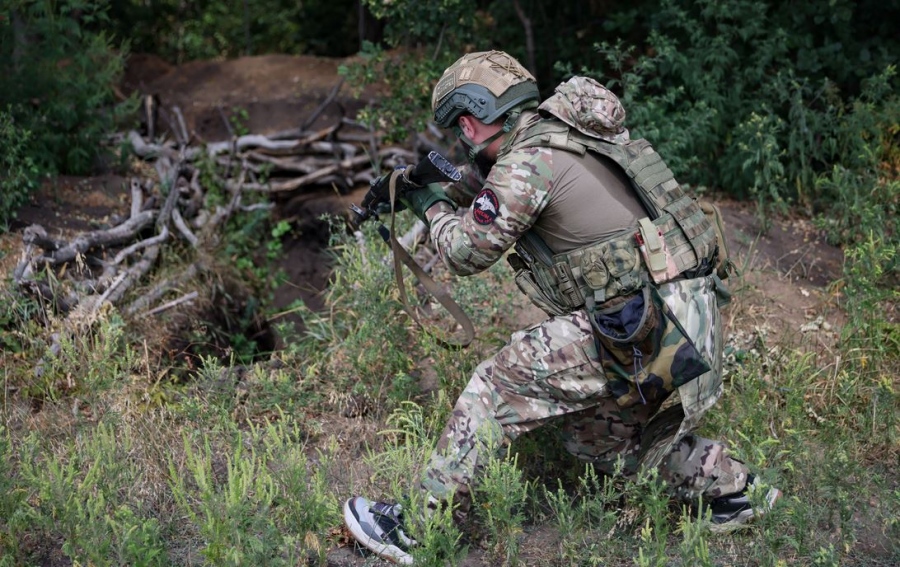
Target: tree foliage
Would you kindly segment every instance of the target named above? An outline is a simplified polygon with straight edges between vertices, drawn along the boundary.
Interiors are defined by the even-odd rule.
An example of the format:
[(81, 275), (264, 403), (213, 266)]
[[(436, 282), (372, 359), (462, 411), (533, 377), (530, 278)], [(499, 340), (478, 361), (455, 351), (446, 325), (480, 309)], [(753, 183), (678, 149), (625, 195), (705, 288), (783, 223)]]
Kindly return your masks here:
[(118, 34), (128, 37), (136, 51), (155, 53), (177, 64), (189, 60), (273, 53), (330, 55), (335, 56), (349, 55), (359, 49), (358, 24), (359, 12), (356, 0), (307, 1), (287, 0), (203, 0), (188, 2), (180, 0), (159, 0), (152, 2), (141, 0), (125, 0), (114, 3), (110, 10), (112, 22)]
[(117, 41), (102, 29), (108, 25), (108, 1), (87, 2), (80, 0), (15, 0), (4, 2), (0, 15), (0, 73), (3, 77), (3, 87), (0, 91), (0, 105), (21, 132), (29, 132), (28, 155), (42, 172), (87, 173), (97, 162), (103, 137), (112, 131), (116, 119), (124, 108), (116, 98), (115, 92), (127, 52), (127, 42)]
[(599, 1), (567, 5), (540, 0), (494, 1), (434, 0), (419, 2), (367, 0), (372, 13), (386, 21), (384, 42), (391, 54), (370, 46), (360, 66), (348, 74), (357, 82), (381, 80), (391, 95), (366, 117), (401, 138), (420, 128), (430, 112), (430, 89), (444, 67), (465, 51), (502, 48), (533, 69), (546, 96), (560, 81), (576, 73), (592, 75), (621, 95), (628, 112), (628, 128), (657, 145), (682, 182), (723, 190), (739, 198), (754, 198), (764, 227), (773, 213), (798, 205), (808, 213), (820, 215), (834, 241), (846, 241), (861, 218), (884, 218), (878, 229), (893, 235), (897, 196), (892, 190), (870, 195), (871, 210), (862, 210), (856, 187), (874, 186), (885, 176), (897, 175), (883, 167), (897, 152), (898, 108), (896, 58), (900, 44), (888, 24), (900, 15), (898, 2), (835, 0), (829, 3), (779, 2), (772, 0), (702, 0), (690, 3), (673, 0), (645, 0), (625, 6)]
[[(754, 197), (765, 225), (768, 213), (796, 204), (813, 214), (845, 208), (848, 192), (834, 189), (834, 169), (851, 171), (871, 184), (877, 183), (879, 165), (897, 144), (894, 140), (900, 105), (895, 91), (898, 84), (893, 54), (899, 46), (882, 23), (898, 13), (897, 5), (837, 0), (829, 4), (792, 3), (788, 11), (781, 2), (752, 0), (702, 1), (688, 4), (671, 0), (661, 0), (642, 47), (600, 41), (596, 48), (607, 56), (607, 64), (592, 71), (609, 82), (624, 98), (632, 130), (658, 144), (682, 180), (723, 189), (739, 198)], [(845, 217), (842, 226), (832, 225), (832, 236), (840, 240), (859, 218)], [(873, 206), (897, 210), (896, 195), (873, 199)], [(883, 229), (894, 231), (890, 221)]]
[[(900, 44), (890, 25), (900, 17), (899, 0), (833, 0), (827, 3), (765, 0), (640, 0), (626, 4), (604, 0), (564, 3), (541, 0), (308, 0), (243, 0), (160, 1), (2, 0), (0, 11), (0, 64), (7, 80), (0, 94), (0, 107), (9, 117), (4, 130), (32, 134), (17, 145), (41, 172), (85, 172), (96, 159), (97, 140), (112, 127), (117, 108), (112, 89), (130, 46), (176, 61), (274, 52), (342, 56), (359, 51), (361, 58), (341, 69), (352, 87), (379, 81), (388, 95), (360, 117), (402, 141), (424, 128), (429, 115), (431, 88), (443, 69), (464, 52), (494, 48), (506, 50), (535, 72), (544, 96), (572, 73), (587, 73), (612, 87), (626, 102), (629, 129), (657, 145), (682, 181), (723, 190), (741, 198), (756, 199), (762, 216), (798, 204), (810, 213), (856, 210), (827, 225), (835, 240), (846, 239), (861, 216), (859, 201), (846, 187), (871, 185), (893, 171), (883, 166), (897, 156), (898, 117), (896, 58)], [(874, 194), (874, 205), (890, 213), (898, 207), (892, 192)]]

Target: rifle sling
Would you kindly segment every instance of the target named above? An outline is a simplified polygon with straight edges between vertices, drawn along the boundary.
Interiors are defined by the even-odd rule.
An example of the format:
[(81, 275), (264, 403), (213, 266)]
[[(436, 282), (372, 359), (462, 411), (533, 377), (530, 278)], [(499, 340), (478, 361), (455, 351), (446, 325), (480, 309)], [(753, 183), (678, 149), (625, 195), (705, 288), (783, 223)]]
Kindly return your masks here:
[(452, 342), (444, 340), (431, 333), (442, 347), (449, 349), (459, 349), (467, 347), (474, 340), (475, 333), (473, 324), (468, 316), (443, 287), (433, 280), (428, 273), (423, 270), (403, 247), (395, 237), (395, 210), (397, 178), (402, 174), (402, 170), (395, 170), (390, 177), (389, 186), (389, 197), (391, 206), (390, 243), (393, 255), (394, 267), (396, 279), (401, 301), (405, 310), (414, 321), (422, 328), (427, 330), (409, 301), (404, 282), (401, 263), (406, 265), (424, 286), (453, 317), (463, 330), (465, 337), (461, 342)]

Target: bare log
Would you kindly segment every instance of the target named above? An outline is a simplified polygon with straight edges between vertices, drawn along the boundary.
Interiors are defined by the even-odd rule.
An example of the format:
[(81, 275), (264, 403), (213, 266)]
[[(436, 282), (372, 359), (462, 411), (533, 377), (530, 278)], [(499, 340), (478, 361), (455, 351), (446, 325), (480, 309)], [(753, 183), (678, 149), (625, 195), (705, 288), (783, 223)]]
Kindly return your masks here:
[(337, 155), (341, 155), (347, 157), (354, 157), (358, 151), (356, 146), (347, 143), (318, 141), (306, 145), (306, 148), (315, 152)]
[(368, 143), (370, 139), (374, 136), (377, 138), (374, 133), (364, 132), (347, 132), (341, 131), (336, 137), (337, 140), (347, 143)]
[(177, 151), (171, 148), (155, 144), (148, 144), (137, 131), (132, 130), (128, 134), (128, 139), (135, 154), (144, 159), (153, 159), (165, 155), (177, 156)]
[[(171, 159), (179, 159), (180, 153), (177, 149), (163, 145), (147, 143), (138, 132), (133, 130), (128, 132), (128, 139), (135, 154), (143, 159), (147, 160), (156, 159), (162, 157), (167, 157)], [(198, 148), (186, 148), (184, 152), (187, 160), (195, 160), (200, 154), (201, 150)]]
[(153, 315), (193, 300), (197, 298), (199, 294), (197, 291), (192, 291), (176, 299), (159, 306), (146, 312), (143, 316), (148, 316)]
[[(255, 161), (270, 165), (273, 171), (286, 172), (297, 172), (306, 174), (315, 172), (323, 168), (335, 165), (339, 159), (316, 156), (297, 158), (281, 158), (255, 152), (247, 152), (246, 157), (248, 162)], [(249, 168), (259, 174), (263, 167), (256, 166)], [(348, 155), (347, 158), (355, 157), (355, 155)]]
[(127, 291), (131, 288), (131, 286), (142, 278), (148, 273), (155, 263), (160, 251), (158, 244), (146, 248), (143, 253), (140, 261), (136, 263), (127, 270), (121, 284), (115, 287), (115, 290), (107, 295), (107, 301), (114, 305), (118, 304)]
[(129, 256), (136, 252), (145, 248), (163, 243), (167, 240), (169, 233), (168, 227), (164, 225), (160, 233), (153, 237), (142, 240), (127, 247), (118, 252), (111, 264), (114, 265), (119, 265)]
[(251, 212), (259, 210), (270, 210), (275, 207), (275, 203), (258, 203), (251, 205), (242, 205), (237, 208), (243, 212)]
[(132, 315), (144, 309), (167, 293), (167, 292), (180, 286), (185, 282), (196, 277), (198, 273), (205, 269), (202, 264), (194, 263), (189, 266), (180, 274), (174, 278), (165, 280), (155, 285), (149, 292), (133, 301), (124, 311), (128, 315)]
[[(145, 211), (117, 226), (107, 230), (90, 232), (76, 237), (71, 243), (60, 246), (55, 251), (48, 255), (41, 256), (37, 261), (53, 265), (73, 261), (80, 254), (84, 254), (95, 247), (106, 247), (120, 245), (133, 239), (142, 230), (151, 224), (157, 215), (157, 210)], [(31, 226), (39, 227), (40, 231), (26, 231), (23, 238), (27, 244), (33, 243), (45, 248), (39, 243), (47, 243), (38, 237), (39, 233), (46, 236), (46, 231), (36, 225)], [(51, 241), (55, 247), (56, 242)], [(52, 250), (52, 247), (44, 250)]]
[(130, 187), (132, 199), (131, 203), (130, 218), (133, 218), (140, 214), (143, 202), (143, 193), (139, 178), (133, 177), (130, 181)]
[(368, 156), (362, 156), (343, 161), (320, 169), (316, 171), (288, 181), (278, 183), (260, 184), (248, 184), (243, 187), (247, 190), (273, 193), (291, 191), (301, 187), (319, 182), (328, 177), (343, 169), (350, 169), (361, 164), (367, 163), (369, 159)]
[(200, 170), (195, 168), (191, 171), (191, 178), (188, 184), (189, 196), (185, 201), (184, 206), (184, 217), (189, 219), (195, 217), (202, 208), (204, 198), (204, 194), (199, 182)]
[(405, 249), (412, 250), (417, 243), (424, 240), (428, 232), (427, 226), (421, 220), (417, 220), (414, 224), (412, 228), (399, 238), (398, 241)]
[[(300, 159), (302, 160), (281, 158), (265, 154), (258, 152), (252, 151), (245, 154), (247, 159), (271, 165), (276, 171), (288, 171), (304, 173), (310, 173), (322, 166), (321, 161), (316, 158)], [(261, 167), (254, 166), (255, 169), (261, 170)]]
[[(371, 159), (367, 154), (340, 161), (319, 169), (309, 174), (283, 182), (273, 182), (266, 184), (253, 183), (244, 185), (244, 190), (273, 193), (292, 191), (304, 186), (319, 183), (324, 179), (332, 175), (351, 170), (361, 165), (370, 163)], [(400, 156), (407, 158), (411, 161), (415, 157), (413, 153), (399, 148), (385, 148), (376, 153), (382, 159), (389, 157), (396, 158)], [(232, 188), (230, 180), (225, 186)]]
[(245, 187), (244, 181), (248, 170), (243, 167), (238, 180), (235, 184), (229, 181), (226, 184), (227, 189), (232, 192), (232, 198), (226, 207), (217, 207), (215, 212), (203, 226), (205, 233), (208, 234), (231, 216), (233, 212), (240, 204), (242, 193)]
[(177, 207), (172, 210), (172, 219), (177, 229), (191, 245), (194, 249), (198, 246), (199, 240), (192, 232), (186, 224)]
[[(250, 171), (260, 174), (266, 171), (265, 160), (256, 160), (263, 163), (254, 163), (250, 161), (250, 155), (242, 155), (241, 158), (243, 158), (245, 162), (245, 167)], [(236, 161), (235, 156), (230, 156), (226, 157), (220, 157), (216, 158), (216, 164), (226, 169), (222, 178), (226, 178), (230, 177), (231, 169)]]
[(23, 231), (23, 241), (27, 244), (33, 244), (47, 251), (55, 251), (62, 248), (64, 244), (53, 239), (48, 236), (45, 229), (40, 225), (32, 224)]
[(233, 148), (238, 151), (242, 151), (248, 148), (260, 148), (274, 150), (296, 149), (300, 143), (296, 140), (273, 140), (263, 135), (245, 135), (232, 140), (207, 144), (206, 149), (208, 155), (212, 157), (224, 152), (229, 151)]
[(176, 115), (178, 128), (176, 134), (179, 144), (183, 148), (189, 145), (190, 139), (183, 114), (179, 106), (173, 106), (171, 111)]
[(93, 305), (91, 308), (91, 314), (97, 313), (104, 302), (108, 301), (109, 298), (128, 276), (127, 272), (123, 272), (114, 280), (106, 290)]
[(327, 138), (337, 134), (343, 123), (340, 121), (333, 125), (314, 132), (309, 132), (304, 129), (292, 129), (277, 132), (268, 136), (272, 140), (276, 140), (297, 139), (298, 142), (306, 144)]

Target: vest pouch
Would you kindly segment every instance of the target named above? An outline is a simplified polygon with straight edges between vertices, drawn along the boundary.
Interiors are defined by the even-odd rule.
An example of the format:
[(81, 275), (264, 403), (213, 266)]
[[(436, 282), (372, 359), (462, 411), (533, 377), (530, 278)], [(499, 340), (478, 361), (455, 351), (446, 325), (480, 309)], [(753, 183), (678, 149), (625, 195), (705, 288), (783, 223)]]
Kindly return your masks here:
[(661, 402), (679, 387), (710, 370), (710, 366), (687, 336), (682, 327), (651, 284), (646, 284), (640, 292), (610, 300), (592, 311), (591, 319), (601, 363), (607, 375), (611, 392), (619, 406), (625, 408), (635, 405)]
[(536, 306), (551, 316), (558, 316), (567, 313), (561, 306), (542, 290), (540, 286), (536, 282), (534, 274), (516, 254), (510, 254), (507, 258), (510, 265), (515, 271), (515, 282), (520, 291)]
[(715, 243), (716, 249), (715, 265), (716, 273), (720, 281), (726, 280), (732, 273), (736, 273), (737, 269), (730, 257), (727, 243), (723, 217), (719, 208), (714, 204), (707, 201), (699, 201), (699, 206), (710, 222), (715, 232)]
[(592, 321), (597, 338), (607, 355), (621, 365), (632, 365), (635, 361), (635, 356), (655, 356), (656, 346), (652, 341), (646, 341), (652, 331), (659, 327), (660, 321), (658, 312), (650, 298), (649, 286), (645, 286), (641, 292), (627, 296), (621, 296), (604, 303), (602, 307), (595, 309)]
[(627, 296), (641, 289), (644, 283), (643, 270), (633, 233), (630, 229), (625, 233), (605, 242), (585, 248), (576, 254), (568, 252), (572, 267), (577, 267), (584, 284), (582, 290), (584, 295), (591, 296), (595, 303), (605, 305), (619, 305), (610, 303), (614, 298)]

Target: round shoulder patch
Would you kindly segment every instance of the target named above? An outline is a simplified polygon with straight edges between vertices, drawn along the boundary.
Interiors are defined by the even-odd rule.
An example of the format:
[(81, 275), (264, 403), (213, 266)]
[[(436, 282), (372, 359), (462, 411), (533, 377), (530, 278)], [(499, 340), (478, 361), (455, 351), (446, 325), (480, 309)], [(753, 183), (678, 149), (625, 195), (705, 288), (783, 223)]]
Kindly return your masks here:
[(472, 207), (474, 219), (479, 225), (487, 225), (492, 224), (495, 219), (499, 216), (499, 202), (495, 193), (490, 189), (483, 189), (474, 199)]

